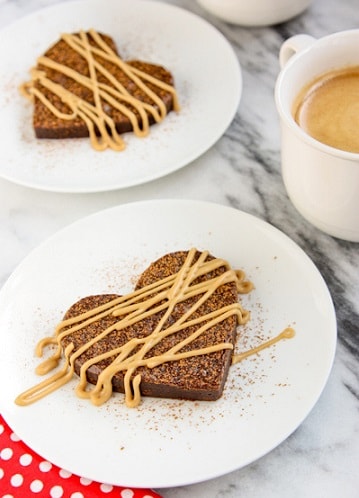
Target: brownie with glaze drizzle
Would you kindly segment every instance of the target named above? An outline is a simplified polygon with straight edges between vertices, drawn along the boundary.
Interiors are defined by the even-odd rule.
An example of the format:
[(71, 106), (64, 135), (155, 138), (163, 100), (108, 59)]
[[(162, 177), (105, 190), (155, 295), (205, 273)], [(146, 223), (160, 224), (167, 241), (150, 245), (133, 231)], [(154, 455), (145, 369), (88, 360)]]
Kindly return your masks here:
[[(67, 138), (77, 138), (89, 136), (88, 128), (85, 123), (80, 117), (70, 120), (62, 119), (53, 114), (49, 108), (35, 95), (34, 101), (33, 126), (37, 138), (50, 138), (54, 139)], [(61, 38), (43, 54), (50, 59), (66, 66), (85, 76), (89, 76), (89, 69), (87, 61), (75, 50)], [(40, 63), (36, 67), (45, 73), (50, 80), (61, 85), (65, 89), (89, 103), (94, 105), (94, 97), (93, 92), (70, 77), (55, 69), (44, 66)], [(153, 104), (152, 100), (117, 66), (95, 54), (95, 59), (108, 71), (135, 97), (144, 102)], [(162, 66), (138, 60), (126, 61), (130, 65), (144, 72), (169, 85), (173, 85), (173, 78), (171, 73)], [(132, 131), (133, 127), (128, 117), (106, 102), (103, 109), (115, 122), (116, 130), (120, 133)], [(34, 86), (60, 111), (68, 114), (72, 111), (59, 97), (36, 81)], [(148, 87), (157, 94), (164, 103), (168, 113), (173, 107), (173, 95), (151, 83), (147, 83)], [(101, 37), (114, 52), (118, 54), (116, 46), (112, 38), (108, 35), (100, 34)], [(113, 86), (103, 74), (97, 73), (97, 81)], [(123, 104), (132, 110), (141, 125), (141, 119), (136, 109), (128, 103)], [(95, 42), (89, 33), (87, 33), (90, 44), (96, 46)], [(149, 124), (153, 124), (154, 120), (152, 115), (148, 112)]]
[[(142, 395), (147, 396), (196, 400), (216, 400), (222, 395), (233, 353), (232, 349), (225, 349), (207, 354), (194, 356), (162, 364), (152, 368), (138, 367), (135, 373), (140, 373), (142, 377), (140, 387)], [(163, 315), (163, 311), (121, 330), (115, 330), (92, 346), (75, 360), (75, 372), (79, 374), (80, 369), (86, 360), (124, 344), (135, 337), (144, 337), (151, 333)], [(136, 289), (143, 288), (179, 271), (185, 262), (188, 252), (180, 251), (165, 255), (154, 262), (142, 273), (137, 282)], [(236, 343), (237, 315), (232, 315), (212, 326), (180, 351), (193, 350), (221, 343)], [(238, 290), (235, 282), (229, 282), (220, 285), (214, 292), (193, 314), (192, 318), (198, 317), (225, 306), (238, 303)], [(119, 319), (110, 315), (62, 338), (63, 349), (72, 342), (75, 351)], [(113, 294), (87, 296), (77, 302), (66, 312), (64, 319), (71, 318), (112, 300), (118, 296)], [(194, 332), (200, 326), (196, 324), (179, 331), (162, 340), (147, 354), (151, 356), (160, 355)], [(199, 297), (194, 296), (176, 304), (168, 320), (172, 324), (189, 309)], [(112, 357), (91, 366), (87, 371), (87, 381), (95, 385), (99, 375), (114, 358)], [(193, 280), (193, 285), (219, 275), (226, 271), (226, 267), (221, 266)], [(124, 372), (117, 372), (112, 380), (113, 391), (124, 392)], [(215, 259), (210, 254), (207, 259)], [(195, 259), (200, 257), (197, 251)]]

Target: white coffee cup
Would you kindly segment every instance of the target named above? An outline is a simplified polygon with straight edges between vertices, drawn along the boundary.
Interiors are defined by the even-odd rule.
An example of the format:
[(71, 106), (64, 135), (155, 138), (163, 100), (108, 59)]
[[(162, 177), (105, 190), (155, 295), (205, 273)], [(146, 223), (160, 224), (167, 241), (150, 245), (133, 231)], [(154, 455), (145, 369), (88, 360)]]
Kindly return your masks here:
[(359, 154), (340, 150), (320, 142), (308, 135), (295, 121), (292, 114), (292, 108), (295, 99), (304, 86), (326, 72), (359, 64), (359, 29), (340, 32), (318, 39), (302, 34), (291, 37), (282, 44), (279, 56), (281, 71), (276, 82), (275, 99), (281, 123), (281, 159), (283, 180), (289, 197), (302, 216), (322, 231), (338, 238), (355, 242), (359, 242)]

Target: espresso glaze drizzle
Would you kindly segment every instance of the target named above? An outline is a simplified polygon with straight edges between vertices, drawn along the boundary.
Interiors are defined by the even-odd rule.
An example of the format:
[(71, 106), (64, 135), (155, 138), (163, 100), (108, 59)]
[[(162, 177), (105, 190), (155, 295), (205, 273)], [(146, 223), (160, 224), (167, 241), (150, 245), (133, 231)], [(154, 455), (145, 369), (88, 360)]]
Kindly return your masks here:
[[(47, 337), (38, 342), (36, 353), (40, 358), (46, 346), (57, 345), (56, 352), (37, 367), (36, 373), (43, 375), (54, 369), (64, 354), (64, 367), (47, 379), (19, 395), (14, 402), (20, 405), (31, 404), (65, 384), (73, 377), (75, 360), (96, 342), (107, 336), (113, 329), (120, 330), (163, 310), (164, 314), (151, 334), (143, 338), (132, 339), (122, 346), (90, 359), (81, 366), (80, 380), (76, 388), (76, 394), (82, 398), (88, 398), (94, 405), (101, 405), (112, 396), (112, 378), (119, 371), (125, 372), (124, 382), (125, 386), (125, 404), (130, 407), (136, 407), (141, 401), (140, 385), (142, 375), (134, 373), (139, 366), (152, 368), (163, 363), (198, 355), (210, 354), (216, 351), (234, 348), (231, 343), (220, 343), (205, 348), (184, 352), (180, 352), (183, 347), (193, 341), (211, 327), (236, 314), (238, 324), (245, 324), (251, 315), (237, 302), (197, 318), (191, 318), (193, 314), (213, 293), (220, 286), (229, 282), (235, 282), (239, 293), (249, 293), (253, 287), (252, 283), (246, 280), (244, 272), (231, 269), (226, 261), (220, 259), (206, 260), (209, 253), (205, 251), (194, 261), (197, 250), (193, 248), (188, 253), (187, 258), (179, 272), (124, 296), (119, 297), (105, 304), (59, 323), (52, 337)], [(119, 318), (117, 322), (74, 352), (72, 342), (63, 350), (61, 342), (64, 337), (110, 314)], [(165, 337), (182, 329), (197, 324), (201, 325), (188, 337), (160, 356), (145, 357), (149, 351)], [(95, 386), (89, 386), (86, 377), (87, 368), (101, 360), (117, 355), (115, 360), (102, 371)], [(175, 323), (165, 327), (167, 320), (176, 304), (196, 295), (199, 299)], [(220, 275), (193, 285), (195, 279), (221, 267), (225, 267), (225, 271)], [(259, 349), (269, 346), (273, 342), (269, 341)], [(233, 363), (239, 361), (239, 355), (235, 355)]]
[(257, 354), (261, 351), (273, 345), (281, 340), (293, 338), (295, 336), (295, 332), (293, 328), (287, 327), (279, 334), (273, 338), (259, 345), (244, 352), (237, 354), (233, 355), (232, 360), (232, 364), (235, 364), (250, 356)]
[[(62, 73), (93, 92), (94, 104), (87, 102), (48, 78), (43, 70), (37, 68), (31, 69), (31, 80), (21, 86), (22, 93), (29, 98), (37, 97), (57, 118), (65, 120), (72, 120), (78, 117), (84, 121), (88, 129), (91, 143), (93, 148), (100, 151), (109, 148), (119, 151), (125, 149), (125, 143), (116, 129), (114, 120), (104, 110), (104, 105), (110, 105), (129, 118), (133, 128), (133, 132), (139, 137), (143, 137), (149, 134), (149, 126), (148, 114), (151, 114), (157, 123), (163, 120), (166, 116), (167, 112), (165, 104), (159, 96), (148, 87), (146, 81), (172, 94), (174, 111), (179, 111), (178, 97), (174, 87), (126, 63), (109, 47), (98, 33), (92, 29), (89, 33), (98, 46), (90, 44), (87, 32), (80, 31), (79, 35), (71, 34), (63, 34), (61, 38), (74, 50), (78, 52), (87, 61), (89, 69), (89, 77), (83, 75), (65, 65), (56, 62), (45, 56), (39, 57), (36, 63)], [(145, 103), (130, 94), (126, 88), (93, 56), (96, 55), (116, 65), (152, 100), (153, 104)], [(36, 86), (36, 81), (56, 95), (69, 107), (71, 112), (63, 114)], [(97, 79), (97, 72), (105, 76), (110, 84), (101, 83)], [(130, 104), (138, 113), (141, 119), (128, 107), (124, 103)], [(96, 128), (100, 135), (96, 135)]]

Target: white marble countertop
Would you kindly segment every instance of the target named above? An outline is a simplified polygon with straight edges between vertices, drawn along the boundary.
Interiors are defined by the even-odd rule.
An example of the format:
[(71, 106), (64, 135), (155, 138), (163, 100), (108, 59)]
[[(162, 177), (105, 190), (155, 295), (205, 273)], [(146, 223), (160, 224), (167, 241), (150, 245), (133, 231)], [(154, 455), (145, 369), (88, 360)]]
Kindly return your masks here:
[[(177, 0), (172, 2), (204, 17), (218, 28), (232, 44), (242, 67), (244, 84), (241, 104), (233, 122), (224, 135), (208, 152), (188, 166), (164, 178), (139, 186), (113, 192), (81, 195), (51, 193), (29, 189), (0, 179), (0, 286), (4, 283), (16, 266), (32, 249), (49, 236), (69, 223), (96, 211), (125, 202), (155, 198), (187, 198), (206, 200), (232, 206), (266, 220), (287, 234), (310, 256), (321, 272), (330, 290), (337, 311), (338, 329), (338, 345), (333, 370), (319, 402), (299, 428), (284, 442), (270, 453), (243, 469), (207, 482), (180, 488), (159, 490), (165, 498), (207, 498), (211, 497), (244, 498), (320, 498), (355, 498), (359, 496), (359, 368), (359, 245), (335, 239), (320, 232), (304, 220), (289, 202), (280, 176), (280, 148), (279, 125), (273, 98), (274, 83), (279, 69), (277, 57), (280, 45), (286, 37), (303, 32), (319, 37), (337, 31), (359, 27), (358, 0), (315, 0), (306, 13), (291, 21), (269, 28), (244, 28), (223, 23), (207, 14), (192, 0)], [(54, 4), (59, 0), (0, 0), (0, 28), (45, 5)]]

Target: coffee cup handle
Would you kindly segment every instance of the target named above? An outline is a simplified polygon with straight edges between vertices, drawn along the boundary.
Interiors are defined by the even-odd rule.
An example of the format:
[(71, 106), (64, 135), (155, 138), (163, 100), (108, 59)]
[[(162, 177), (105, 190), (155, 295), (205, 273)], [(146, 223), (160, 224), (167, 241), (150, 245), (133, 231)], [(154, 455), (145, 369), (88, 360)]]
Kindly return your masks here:
[(301, 51), (311, 46), (316, 40), (315, 38), (309, 35), (304, 34), (300, 34), (291, 37), (285, 41), (282, 45), (280, 49), (279, 56), (280, 67), (283, 68), (287, 63), (292, 56)]

